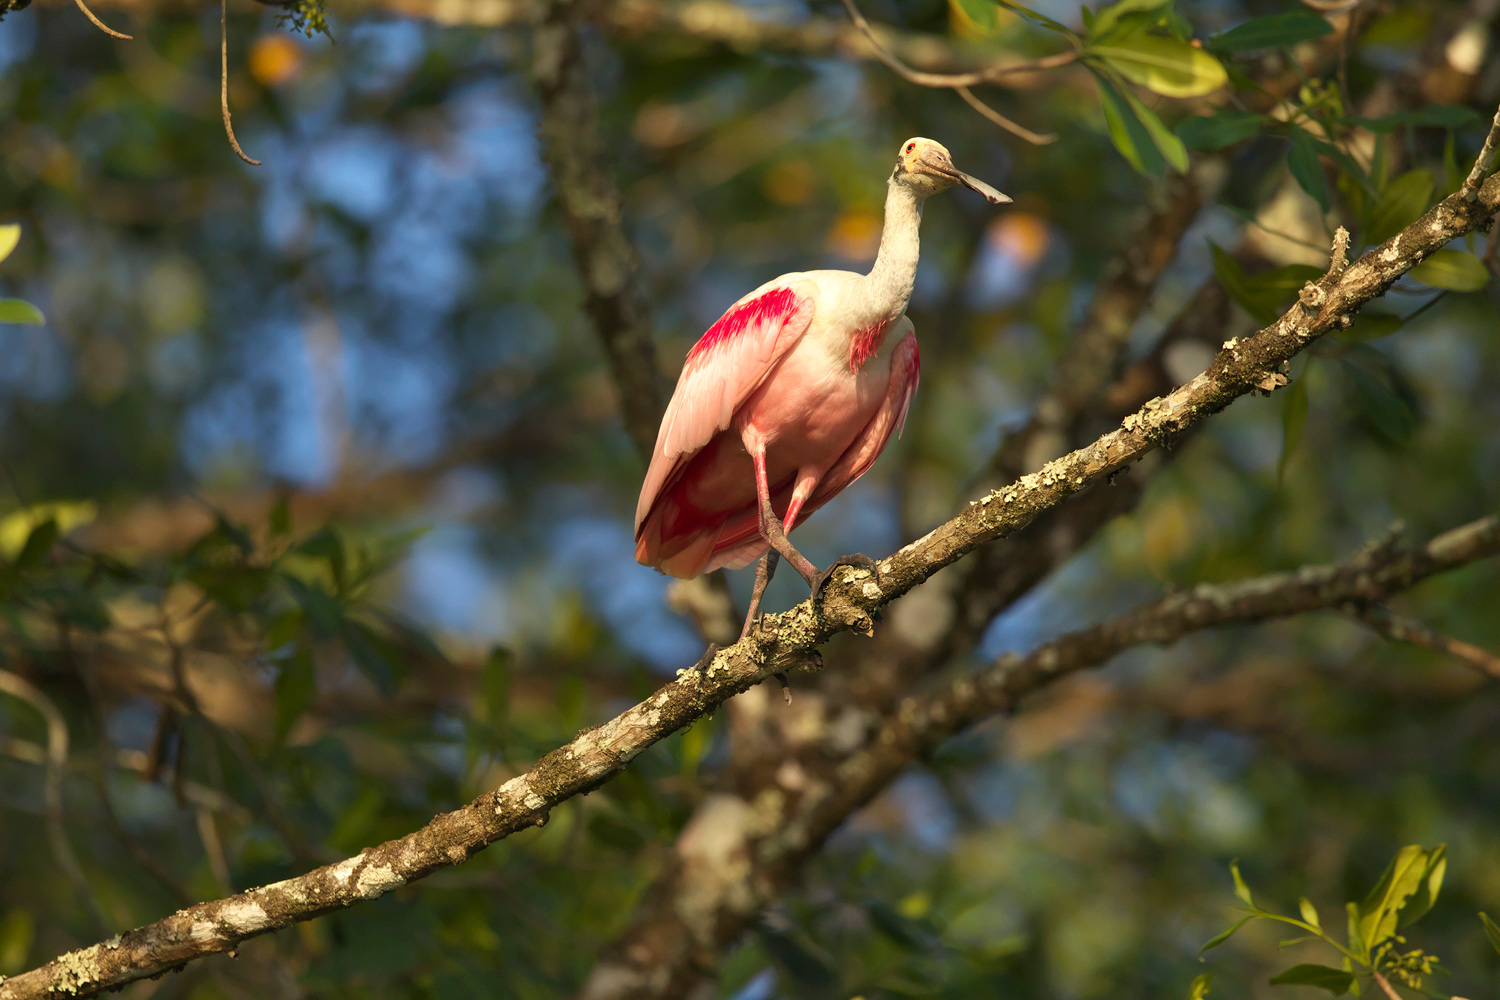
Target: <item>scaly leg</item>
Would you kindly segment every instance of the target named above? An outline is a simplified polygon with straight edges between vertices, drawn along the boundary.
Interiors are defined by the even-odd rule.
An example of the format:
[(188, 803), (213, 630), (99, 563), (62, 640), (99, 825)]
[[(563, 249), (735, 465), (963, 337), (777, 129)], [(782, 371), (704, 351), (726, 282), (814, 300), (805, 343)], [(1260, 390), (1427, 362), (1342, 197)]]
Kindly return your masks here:
[(754, 462), (759, 510), (759, 529), (775, 551), (785, 558), (811, 587), (818, 578), (818, 569), (790, 543), (781, 519), (776, 516), (771, 504), (763, 441), (746, 441), (747, 447)]
[(750, 633), (752, 626), (759, 618), (761, 601), (764, 591), (773, 577), (780, 558), (779, 553), (771, 548), (762, 556), (757, 565), (755, 582), (747, 614), (740, 638), (742, 641)]

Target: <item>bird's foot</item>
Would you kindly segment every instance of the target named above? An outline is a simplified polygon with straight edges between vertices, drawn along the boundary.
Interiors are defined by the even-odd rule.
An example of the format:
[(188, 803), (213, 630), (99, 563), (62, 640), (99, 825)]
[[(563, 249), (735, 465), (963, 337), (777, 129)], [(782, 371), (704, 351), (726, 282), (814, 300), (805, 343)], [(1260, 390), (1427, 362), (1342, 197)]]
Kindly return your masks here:
[(857, 553), (840, 556), (833, 561), (826, 570), (822, 571), (811, 584), (813, 596), (819, 595), (827, 584), (835, 570), (842, 566), (853, 566), (875, 571), (878, 565), (877, 561), (863, 554)]

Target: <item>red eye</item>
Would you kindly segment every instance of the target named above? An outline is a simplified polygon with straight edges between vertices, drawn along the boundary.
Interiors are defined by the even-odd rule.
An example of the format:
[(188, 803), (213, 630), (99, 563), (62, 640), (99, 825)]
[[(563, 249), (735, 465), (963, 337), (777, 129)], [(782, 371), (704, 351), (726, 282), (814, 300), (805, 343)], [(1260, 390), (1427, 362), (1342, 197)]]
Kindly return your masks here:
[(913, 151), (915, 147), (915, 143), (913, 142), (908, 144), (906, 148), (906, 152), (909, 153)]

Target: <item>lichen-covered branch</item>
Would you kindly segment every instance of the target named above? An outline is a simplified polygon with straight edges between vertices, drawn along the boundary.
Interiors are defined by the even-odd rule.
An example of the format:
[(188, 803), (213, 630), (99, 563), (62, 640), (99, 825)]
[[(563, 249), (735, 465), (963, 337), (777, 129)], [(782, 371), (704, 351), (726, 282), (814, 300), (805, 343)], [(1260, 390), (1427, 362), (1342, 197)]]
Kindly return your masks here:
[[(544, 757), (531, 770), (458, 810), (437, 817), (422, 829), (299, 877), (198, 905), (104, 943), (75, 951), (0, 984), (0, 1000), (24, 1000), (67, 992), (84, 997), (236, 946), (238, 941), (380, 895), (471, 856), (477, 850), (516, 831), (543, 823), (556, 804), (608, 781), (640, 752), (773, 673), (817, 663), (818, 647), (840, 631), (873, 632), (873, 614), (982, 544), (1015, 533), (1044, 513), (1179, 437), (1245, 394), (1287, 383), (1283, 368), (1296, 355), (1329, 331), (1347, 326), (1355, 313), (1428, 255), (1458, 237), (1488, 226), (1500, 205), (1500, 176), (1483, 183), (1474, 202), (1452, 195), (1387, 242), (1345, 265), (1341, 243), (1326, 278), (1305, 288), (1298, 303), (1276, 322), (1248, 338), (1230, 340), (1204, 373), (1126, 417), (1121, 427), (1008, 486), (990, 492), (947, 523), (869, 568), (843, 567), (820, 597), (768, 618), (754, 635), (723, 650), (711, 650), (697, 665), (644, 701)], [(779, 836), (806, 838), (807, 832), (788, 827)]]
[(575, 260), (584, 291), (586, 309), (605, 350), (617, 389), (622, 419), (641, 457), (649, 462), (668, 392), (657, 363), (648, 315), (637, 282), (638, 260), (623, 228), (623, 199), (606, 166), (597, 107), (579, 37), (580, 0), (550, 0), (542, 4), (543, 18), (534, 31), (534, 74), (541, 102), (541, 136), (561, 212), (571, 235)]
[(960, 678), (934, 692), (906, 698), (833, 773), (816, 778), (789, 769), (753, 803), (724, 794), (709, 798), (680, 837), (670, 865), (684, 889), (651, 929), (664, 945), (649, 966), (619, 955), (598, 964), (582, 995), (587, 1000), (666, 1000), (686, 996), (698, 983), (716, 972), (718, 958), (740, 935), (754, 915), (784, 891), (788, 880), (844, 821), (897, 778), (905, 768), (966, 727), (993, 714), (1011, 711), (1022, 698), (1074, 672), (1103, 665), (1122, 652), (1142, 645), (1167, 645), (1190, 633), (1231, 624), (1279, 619), (1309, 612), (1378, 604), (1431, 576), (1500, 553), (1500, 517), (1489, 516), (1449, 532), (1420, 547), (1403, 551), (1388, 541), (1370, 545), (1341, 565), (1318, 566), (1222, 585), (1205, 585), (1140, 606), (1113, 620), (1064, 635), (1024, 656), (1008, 654), (984, 670)]

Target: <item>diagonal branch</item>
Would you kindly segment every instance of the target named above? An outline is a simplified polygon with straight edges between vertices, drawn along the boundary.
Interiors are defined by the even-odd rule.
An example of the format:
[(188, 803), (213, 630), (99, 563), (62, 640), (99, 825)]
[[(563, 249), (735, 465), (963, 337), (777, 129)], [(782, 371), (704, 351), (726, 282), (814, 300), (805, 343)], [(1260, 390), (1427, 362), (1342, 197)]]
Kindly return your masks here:
[(1396, 236), (1346, 266), (1347, 233), (1336, 246), (1330, 272), (1274, 323), (1250, 337), (1228, 341), (1209, 368), (1191, 381), (1126, 417), (1121, 427), (1001, 489), (990, 492), (958, 516), (868, 569), (843, 567), (820, 598), (767, 618), (758, 634), (720, 651), (711, 648), (699, 664), (646, 700), (544, 757), (531, 770), (458, 810), (438, 816), (422, 829), (298, 877), (195, 906), (102, 944), (75, 951), (0, 984), (0, 1000), (29, 1000), (60, 991), (86, 997), (236, 946), (240, 941), (380, 895), (460, 861), (517, 830), (545, 823), (551, 808), (616, 776), (638, 753), (776, 672), (817, 663), (821, 644), (842, 631), (873, 632), (873, 614), (975, 548), (1018, 531), (1041, 515), (1189, 431), (1242, 396), (1286, 384), (1285, 363), (1326, 333), (1351, 325), (1354, 314), (1432, 252), (1463, 235), (1488, 226), (1500, 205), (1500, 176), (1483, 183), (1474, 203), (1452, 194)]
[(1395, 614), (1382, 604), (1358, 607), (1353, 615), (1388, 640), (1420, 645), (1452, 657), (1484, 677), (1500, 680), (1500, 657), (1479, 646), (1455, 638), (1434, 630), (1417, 620)]
[(578, 274), (584, 287), (586, 309), (604, 347), (618, 391), (621, 416), (638, 452), (649, 462), (667, 395), (665, 383), (658, 366), (647, 311), (636, 282), (638, 259), (623, 230), (623, 198), (604, 164), (605, 150), (601, 136), (597, 105), (584, 60), (577, 21), (581, 16), (579, 0), (549, 0), (534, 34), (534, 74), (541, 102), (541, 137), (564, 220), (571, 234)]

